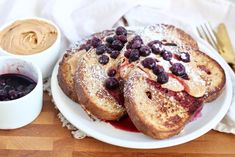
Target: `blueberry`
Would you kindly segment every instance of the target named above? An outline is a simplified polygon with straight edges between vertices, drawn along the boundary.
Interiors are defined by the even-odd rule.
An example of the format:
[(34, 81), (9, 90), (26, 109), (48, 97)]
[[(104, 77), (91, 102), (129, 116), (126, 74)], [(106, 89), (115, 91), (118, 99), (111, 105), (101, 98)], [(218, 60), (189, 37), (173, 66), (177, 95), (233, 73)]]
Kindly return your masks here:
[(132, 62), (138, 60), (140, 56), (139, 53), (140, 52), (136, 49), (132, 49), (129, 56), (129, 62)]
[(167, 73), (163, 72), (159, 74), (158, 74), (157, 78), (157, 82), (161, 84), (167, 83), (169, 79), (169, 75), (168, 77)]
[(158, 43), (156, 44), (151, 45), (151, 49), (154, 54), (160, 54), (165, 51), (164, 50), (164, 49), (161, 44)]
[(150, 47), (155, 44), (162, 45), (161, 41), (157, 40), (156, 40), (149, 42), (147, 45)]
[(106, 46), (106, 52), (109, 54), (111, 54), (113, 50), (110, 48)]
[(29, 93), (35, 88), (36, 84), (30, 84), (30, 85), (26, 87), (24, 93), (25, 95)]
[(127, 36), (123, 35), (115, 35), (114, 38), (118, 40), (120, 40), (124, 45), (127, 41)]
[(153, 67), (152, 70), (155, 75), (159, 75), (160, 73), (164, 72), (164, 68), (162, 66), (158, 65), (157, 65)]
[(7, 92), (5, 90), (1, 89), (0, 92), (0, 101), (6, 100), (5, 99), (7, 96)]
[(87, 51), (92, 47), (90, 45), (86, 45), (85, 48), (86, 52)]
[(96, 54), (99, 55), (103, 54), (106, 50), (106, 46), (102, 44), (101, 44), (97, 46), (96, 50)]
[(25, 96), (25, 93), (21, 91), (19, 92), (18, 93), (18, 98)]
[(149, 55), (150, 55), (151, 51), (151, 49), (147, 46), (141, 46), (140, 50), (139, 48), (140, 54), (140, 56), (144, 56), (145, 57)]
[(4, 79), (1, 79), (0, 82), (0, 86), (2, 86), (2, 87), (6, 85), (6, 83)]
[(112, 90), (113, 89), (117, 89), (119, 87), (119, 83), (117, 79), (112, 77), (111, 77), (105, 80), (105, 87), (108, 89)]
[(115, 50), (111, 52), (110, 57), (114, 59), (115, 59), (119, 56), (120, 52), (121, 51), (117, 51)]
[(0, 98), (2, 96), (6, 96), (7, 94), (7, 93), (4, 89), (0, 89)]
[(164, 60), (170, 61), (172, 57), (172, 53), (168, 51), (165, 51), (161, 53), (161, 57), (162, 56)]
[(6, 84), (10, 85), (8, 84), (12, 84), (12, 79), (11, 78), (8, 78), (5, 80)]
[(183, 51), (180, 55), (180, 59), (184, 62), (190, 62), (190, 55), (188, 53), (184, 52)]
[(91, 41), (91, 45), (95, 48), (102, 43), (100, 39), (96, 37), (93, 37)]
[(128, 58), (129, 58), (131, 51), (131, 49), (127, 49), (124, 54), (125, 57)]
[(146, 58), (141, 62), (144, 67), (150, 69), (152, 69), (156, 64), (155, 60), (152, 58)]
[(180, 64), (182, 63), (174, 63), (170, 69), (171, 69), (172, 73), (178, 76), (182, 76), (185, 75), (186, 72), (185, 69), (184, 65)]
[(114, 69), (110, 69), (108, 72), (108, 76), (110, 77), (114, 77), (116, 74), (116, 70)]
[(109, 57), (107, 55), (103, 55), (99, 57), (99, 60), (98, 58), (99, 63), (104, 65), (108, 63), (109, 61)]
[(7, 92), (8, 92), (14, 88), (9, 85), (4, 85), (6, 86), (2, 89), (5, 90)]
[(31, 91), (35, 88), (36, 84), (29, 84), (31, 85), (27, 86), (27, 89), (30, 89)]
[(132, 39), (133, 43), (135, 41), (140, 41), (142, 45), (143, 43), (143, 42), (142, 38), (138, 35), (137, 35)]
[(13, 100), (18, 98), (18, 92), (14, 90), (10, 90), (8, 93), (8, 98), (11, 100)]
[(139, 49), (140, 48), (142, 43), (141, 42), (140, 40), (134, 40), (134, 41), (131, 46), (132, 49)]
[(18, 85), (20, 86), (16, 87), (17, 91), (23, 91), (24, 87), (23, 85)]
[(107, 43), (112, 44), (112, 43), (114, 40), (114, 38), (112, 37), (107, 37), (106, 40)]
[(115, 33), (116, 31), (116, 35), (125, 35), (126, 36), (127, 35), (127, 31), (124, 27), (120, 26), (118, 28), (117, 26)]
[(112, 43), (112, 47), (115, 51), (116, 50), (120, 51), (123, 47), (124, 46), (120, 40), (114, 40)]
[(184, 74), (180, 77), (184, 79), (186, 80), (189, 80), (189, 75), (188, 77), (187, 73)]
[(128, 42), (127, 46), (126, 44), (126, 49), (131, 49), (132, 43), (130, 42)]

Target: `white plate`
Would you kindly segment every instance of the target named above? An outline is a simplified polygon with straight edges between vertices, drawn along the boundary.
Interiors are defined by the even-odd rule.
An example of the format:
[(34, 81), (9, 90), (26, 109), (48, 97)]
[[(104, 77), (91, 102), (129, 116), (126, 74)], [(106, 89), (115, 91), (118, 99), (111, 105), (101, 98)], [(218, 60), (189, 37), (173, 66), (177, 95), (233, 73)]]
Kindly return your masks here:
[(216, 51), (212, 48), (204, 41), (200, 39), (197, 39), (200, 49), (204, 52), (209, 52), (208, 54), (213, 58), (217, 60), (224, 69), (226, 76), (226, 85), (225, 89), (220, 97), (211, 103), (205, 104), (201, 113), (203, 115), (192, 122), (188, 123), (180, 134), (175, 136), (168, 139), (161, 140), (157, 140), (147, 136), (141, 133), (137, 133), (120, 130), (115, 128), (111, 125), (107, 123), (100, 121), (93, 121), (84, 111), (78, 104), (74, 102), (64, 94), (58, 84), (57, 78), (58, 68), (58, 62), (54, 69), (51, 80), (51, 86), (52, 94), (54, 101), (56, 105), (60, 111), (66, 118), (70, 122), (79, 129), (91, 136), (101, 141), (111, 144), (124, 147), (133, 148), (140, 148), (144, 149), (157, 148), (167, 147), (176, 145), (184, 143), (192, 140), (204, 134), (213, 128), (224, 116), (228, 110), (231, 103), (232, 97), (232, 86), (228, 71), (228, 66), (224, 60), (218, 55)]

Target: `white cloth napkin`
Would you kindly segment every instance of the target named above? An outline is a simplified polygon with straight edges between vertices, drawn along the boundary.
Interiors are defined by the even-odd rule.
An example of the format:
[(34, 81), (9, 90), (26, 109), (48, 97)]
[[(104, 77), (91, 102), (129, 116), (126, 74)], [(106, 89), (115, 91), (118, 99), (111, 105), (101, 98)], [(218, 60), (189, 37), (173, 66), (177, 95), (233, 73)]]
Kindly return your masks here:
[[(232, 1), (224, 0), (164, 0), (85, 0), (20, 0), (0, 0), (0, 25), (4, 24), (5, 22), (19, 18), (37, 16), (50, 19), (56, 23), (60, 28), (63, 34), (63, 40), (62, 51), (67, 47), (69, 43), (79, 40), (93, 33), (114, 27), (121, 24), (122, 26), (126, 20), (129, 26), (143, 26), (156, 23), (170, 23), (185, 28), (194, 29), (196, 25), (209, 21), (214, 27), (220, 22), (224, 22), (228, 29), (233, 46), (235, 49), (235, 5)], [(226, 116), (215, 128), (217, 130), (235, 134), (235, 99), (233, 102)], [(231, 70), (231, 77), (233, 80), (233, 90), (235, 87), (235, 75)], [(235, 91), (234, 93), (233, 92), (235, 98)]]

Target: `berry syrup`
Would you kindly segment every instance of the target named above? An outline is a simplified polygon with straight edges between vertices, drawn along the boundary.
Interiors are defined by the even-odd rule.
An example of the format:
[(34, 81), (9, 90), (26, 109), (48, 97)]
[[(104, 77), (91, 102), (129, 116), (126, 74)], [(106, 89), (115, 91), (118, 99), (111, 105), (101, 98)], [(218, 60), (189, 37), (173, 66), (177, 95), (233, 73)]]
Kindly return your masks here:
[(30, 78), (26, 76), (19, 74), (4, 74), (0, 75), (0, 101), (5, 101), (17, 99), (22, 97), (26, 95), (32, 91), (35, 87), (36, 86), (36, 82)]

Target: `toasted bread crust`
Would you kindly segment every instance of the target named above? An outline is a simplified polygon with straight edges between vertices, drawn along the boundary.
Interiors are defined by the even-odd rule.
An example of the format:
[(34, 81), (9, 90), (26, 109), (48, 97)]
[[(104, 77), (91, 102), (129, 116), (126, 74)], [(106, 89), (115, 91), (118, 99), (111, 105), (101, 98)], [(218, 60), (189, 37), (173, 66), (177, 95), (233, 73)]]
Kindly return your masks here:
[[(161, 24), (157, 24), (155, 25), (149, 26), (144, 30), (150, 31), (153, 35), (155, 38), (154, 34), (158, 36), (159, 33), (161, 37), (162, 33), (163, 34), (163, 38), (174, 43), (178, 45), (182, 45), (182, 47), (180, 49), (183, 51), (187, 51), (191, 49), (194, 50), (198, 50), (199, 48), (197, 42), (193, 39), (191, 35), (190, 35), (184, 31), (172, 25)], [(144, 31), (140, 34), (143, 36), (145, 36), (144, 33), (145, 33)], [(149, 42), (149, 40), (146, 41)]]
[[(93, 115), (98, 118), (104, 120), (116, 120), (122, 117), (125, 113), (125, 108), (114, 99), (104, 87), (104, 82), (108, 77), (106, 73), (108, 71), (97, 62), (96, 54), (95, 56), (94, 53), (90, 52), (85, 55), (82, 59), (78, 66), (74, 79), (75, 85), (75, 90), (77, 94), (77, 97), (79, 101), (87, 111), (88, 111)], [(106, 65), (108, 66), (112, 66), (110, 62), (110, 65)]]
[[(81, 56), (85, 54), (87, 52), (85, 51), (86, 43), (87, 43), (89, 39), (86, 39), (81, 42), (78, 47), (72, 50), (74, 51), (68, 50), (66, 51), (62, 59), (59, 64), (58, 73), (57, 77), (59, 85), (64, 93), (75, 102), (79, 102), (77, 98), (77, 96), (76, 92), (74, 88), (74, 77), (79, 61), (80, 63)], [(100, 38), (103, 38), (104, 36), (109, 34), (113, 32), (111, 31), (102, 31), (104, 32), (97, 33), (91, 36), (91, 37), (96, 36)]]
[[(191, 36), (180, 29), (179, 28), (175, 28), (176, 31), (179, 35), (179, 39), (188, 43), (193, 50), (190, 51), (196, 52), (195, 51), (199, 54), (196, 58), (196, 56), (193, 57), (197, 59), (197, 63), (200, 65), (203, 65), (207, 67), (210, 72), (210, 74), (207, 73), (207, 72), (203, 74), (203, 77), (206, 83), (206, 88), (207, 90), (205, 95), (204, 96), (205, 102), (210, 102), (214, 100), (221, 95), (222, 92), (224, 88), (226, 79), (225, 78), (225, 74), (223, 69), (214, 59), (210, 57), (206, 54), (204, 52), (200, 51), (198, 46), (196, 42)], [(203, 70), (201, 69), (199, 68), (199, 70)], [(175, 26), (170, 26), (173, 27)]]
[(187, 44), (194, 50), (198, 50), (199, 48), (197, 42), (190, 36), (192, 35), (187, 34), (187, 33), (180, 29), (175, 27), (176, 33), (179, 34), (179, 38), (181, 41), (185, 41), (184, 44), (186, 44), (187, 46)]
[[(129, 78), (124, 88), (125, 96), (125, 106), (129, 116), (137, 128), (139, 130), (145, 134), (158, 139), (163, 139), (179, 133), (198, 108), (202, 105), (202, 99), (194, 98), (189, 95), (185, 93), (178, 92), (174, 92), (167, 90), (162, 89), (155, 81), (149, 80), (147, 75), (139, 69), (135, 69), (129, 76)], [(177, 93), (177, 97), (174, 95)]]
[(210, 102), (214, 100), (222, 94), (226, 82), (225, 73), (223, 69), (215, 60), (204, 53), (200, 51), (197, 51), (198, 58), (197, 56), (198, 69), (202, 71), (202, 78), (205, 80), (206, 84), (207, 91), (205, 95), (204, 96), (204, 101), (206, 102)]
[(157, 25), (150, 26), (146, 29), (149, 29), (152, 33), (159, 34), (164, 34), (163, 38), (169, 41), (172, 41), (178, 45), (180, 45), (180, 51), (185, 51), (190, 53), (192, 60), (196, 60), (196, 64), (205, 66), (210, 72), (210, 74), (207, 74), (203, 69), (199, 68), (195, 70), (202, 71), (202, 75), (201, 76), (205, 82), (206, 84), (206, 93), (204, 97), (205, 98), (205, 102), (210, 102), (216, 99), (222, 92), (224, 88), (225, 84), (225, 74), (223, 68), (212, 58), (207, 55), (203, 52), (200, 51), (197, 43), (191, 36), (182, 30), (172, 25), (157, 24)]
[[(74, 79), (74, 85), (78, 100), (86, 111), (90, 114), (100, 119), (105, 120), (117, 120), (121, 118), (126, 112), (124, 106), (117, 101), (107, 90), (104, 86), (105, 79), (108, 79), (107, 73), (108, 69), (116, 66), (116, 61), (110, 58), (110, 60), (108, 64), (104, 66), (99, 63), (94, 49), (92, 49), (84, 55), (78, 65)], [(114, 33), (114, 31), (105, 31), (94, 35), (103, 40), (103, 38), (109, 35)]]
[(150, 136), (157, 139), (163, 139), (179, 134), (179, 133), (182, 129), (185, 126), (183, 125), (178, 127), (177, 129), (168, 131), (163, 131), (157, 130), (155, 126), (151, 124), (150, 124), (143, 118), (146, 116), (142, 116), (136, 108), (135, 105), (136, 105), (132, 99), (126, 98), (126, 108), (129, 116), (134, 124), (138, 130), (146, 135)]
[(71, 73), (71, 69), (69, 64), (68, 61), (69, 59), (73, 57), (73, 54), (66, 53), (63, 57), (62, 61), (59, 64), (58, 74), (57, 77), (59, 85), (65, 94), (73, 100), (77, 102), (77, 97), (75, 91), (74, 93), (73, 79), (70, 78), (73, 78), (73, 74)]

